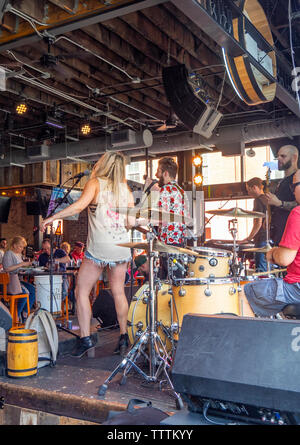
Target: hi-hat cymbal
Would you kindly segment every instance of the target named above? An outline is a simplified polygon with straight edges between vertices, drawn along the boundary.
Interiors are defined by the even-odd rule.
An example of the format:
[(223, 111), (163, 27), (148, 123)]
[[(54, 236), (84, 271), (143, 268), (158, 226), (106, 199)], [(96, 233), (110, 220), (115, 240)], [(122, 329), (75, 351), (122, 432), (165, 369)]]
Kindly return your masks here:
[(147, 220), (151, 220), (154, 224), (155, 222), (160, 223), (160, 222), (165, 223), (179, 223), (184, 224), (189, 226), (193, 224), (193, 219), (189, 217), (173, 213), (168, 212), (161, 209), (144, 208), (132, 207), (121, 207), (117, 208), (112, 208), (111, 210), (117, 213), (124, 214), (130, 216), (134, 216), (137, 218), (141, 218)]
[[(183, 254), (193, 256), (199, 256), (199, 253), (192, 250), (175, 246), (166, 244), (161, 242), (157, 240), (153, 240), (153, 250), (159, 252), (163, 253), (176, 254)], [(126, 243), (117, 244), (118, 246), (136, 249), (140, 249), (148, 251), (149, 249), (149, 244), (145, 242), (136, 243), (130, 242)]]
[(212, 215), (226, 216), (238, 218), (240, 217), (247, 218), (265, 218), (265, 214), (260, 212), (251, 211), (247, 211), (237, 207), (229, 209), (219, 209), (215, 210), (207, 211), (204, 213), (214, 214)]
[(272, 248), (270, 245), (266, 245), (266, 246), (259, 248), (253, 248), (245, 249), (242, 251), (249, 252), (254, 252), (265, 253), (269, 252)]

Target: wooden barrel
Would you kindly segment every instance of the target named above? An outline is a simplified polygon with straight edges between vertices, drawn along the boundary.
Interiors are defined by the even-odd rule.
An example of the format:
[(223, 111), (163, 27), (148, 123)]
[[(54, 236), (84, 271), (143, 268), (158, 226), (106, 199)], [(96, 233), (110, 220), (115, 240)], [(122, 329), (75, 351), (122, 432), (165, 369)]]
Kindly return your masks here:
[(16, 329), (14, 330), (10, 330), (8, 336), (7, 359), (7, 376), (15, 378), (22, 378), (32, 376), (37, 373), (38, 357), (38, 341), (37, 332), (32, 329)]

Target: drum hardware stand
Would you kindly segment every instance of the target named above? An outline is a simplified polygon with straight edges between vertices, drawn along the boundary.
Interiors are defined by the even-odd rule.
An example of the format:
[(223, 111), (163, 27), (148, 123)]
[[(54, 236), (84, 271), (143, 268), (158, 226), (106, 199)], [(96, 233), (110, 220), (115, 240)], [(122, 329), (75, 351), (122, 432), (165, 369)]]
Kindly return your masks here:
[(239, 277), (244, 267), (242, 263), (241, 262), (237, 262), (237, 249), (238, 251), (237, 242), (237, 235), (238, 231), (237, 228), (237, 224), (238, 220), (236, 219), (231, 219), (233, 220), (229, 220), (228, 227), (229, 231), (231, 234), (233, 238), (233, 258), (231, 267), (232, 267), (233, 276), (234, 278)]
[[(266, 214), (266, 246), (270, 246), (270, 238), (269, 215), (268, 209), (267, 207)], [(271, 264), (268, 260), (267, 263), (267, 272), (269, 276), (271, 273)]]
[[(52, 316), (53, 310), (53, 274), (54, 270), (53, 245), (53, 225), (51, 222), (50, 229), (50, 262), (49, 260), (50, 265), (49, 269), (50, 283), (50, 312)], [(77, 177), (76, 180), (72, 186), (67, 190), (62, 198), (57, 202), (55, 206), (47, 216), (47, 218), (53, 216), (56, 210), (61, 204), (65, 202), (66, 199), (74, 188), (80, 181), (82, 177)], [(80, 339), (80, 335), (77, 334), (70, 330), (66, 328), (62, 327), (62, 325), (58, 323), (56, 326), (57, 328), (62, 330)]]
[[(115, 376), (124, 369), (121, 384), (125, 384), (127, 375), (132, 368), (144, 378), (147, 383), (154, 383), (158, 382), (158, 378), (163, 371), (166, 379), (174, 394), (178, 408), (182, 410), (184, 406), (180, 395), (175, 392), (173, 385), (168, 374), (168, 370), (171, 360), (161, 339), (157, 332), (157, 285), (155, 285), (154, 268), (154, 257), (158, 257), (158, 253), (153, 251), (153, 243), (156, 236), (153, 226), (149, 224), (149, 231), (147, 234), (149, 264), (149, 324), (138, 340), (126, 356), (105, 381), (99, 389), (98, 394), (101, 398), (104, 398), (109, 384)], [(149, 364), (149, 376), (135, 363), (147, 344), (149, 347), (149, 356), (147, 356)]]

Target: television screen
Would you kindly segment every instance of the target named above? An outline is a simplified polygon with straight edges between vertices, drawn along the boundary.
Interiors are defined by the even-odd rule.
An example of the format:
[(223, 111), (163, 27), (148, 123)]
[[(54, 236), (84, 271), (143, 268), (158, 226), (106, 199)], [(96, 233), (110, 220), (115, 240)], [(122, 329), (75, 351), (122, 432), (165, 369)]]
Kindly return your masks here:
[(0, 197), (0, 223), (7, 223), (11, 204), (11, 198), (7, 197)]
[[(54, 208), (56, 209), (54, 213), (55, 214), (61, 210), (62, 210), (67, 207), (71, 204), (78, 200), (81, 195), (82, 191), (76, 191), (72, 190), (68, 196), (67, 195), (66, 201), (62, 202), (62, 200), (66, 192), (66, 190), (61, 188), (53, 188), (50, 200), (48, 209), (47, 216), (52, 212)], [(78, 214), (71, 216), (63, 219), (67, 220), (78, 220), (79, 216), (79, 214)]]

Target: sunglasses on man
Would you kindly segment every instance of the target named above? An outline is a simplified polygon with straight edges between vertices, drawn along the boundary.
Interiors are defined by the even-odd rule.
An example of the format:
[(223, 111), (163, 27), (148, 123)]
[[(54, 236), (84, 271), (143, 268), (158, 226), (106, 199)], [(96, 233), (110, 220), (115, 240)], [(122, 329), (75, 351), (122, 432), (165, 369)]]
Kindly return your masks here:
[(300, 185), (300, 182), (298, 182), (290, 184), (290, 190), (294, 193), (295, 192), (295, 188), (299, 185)]

